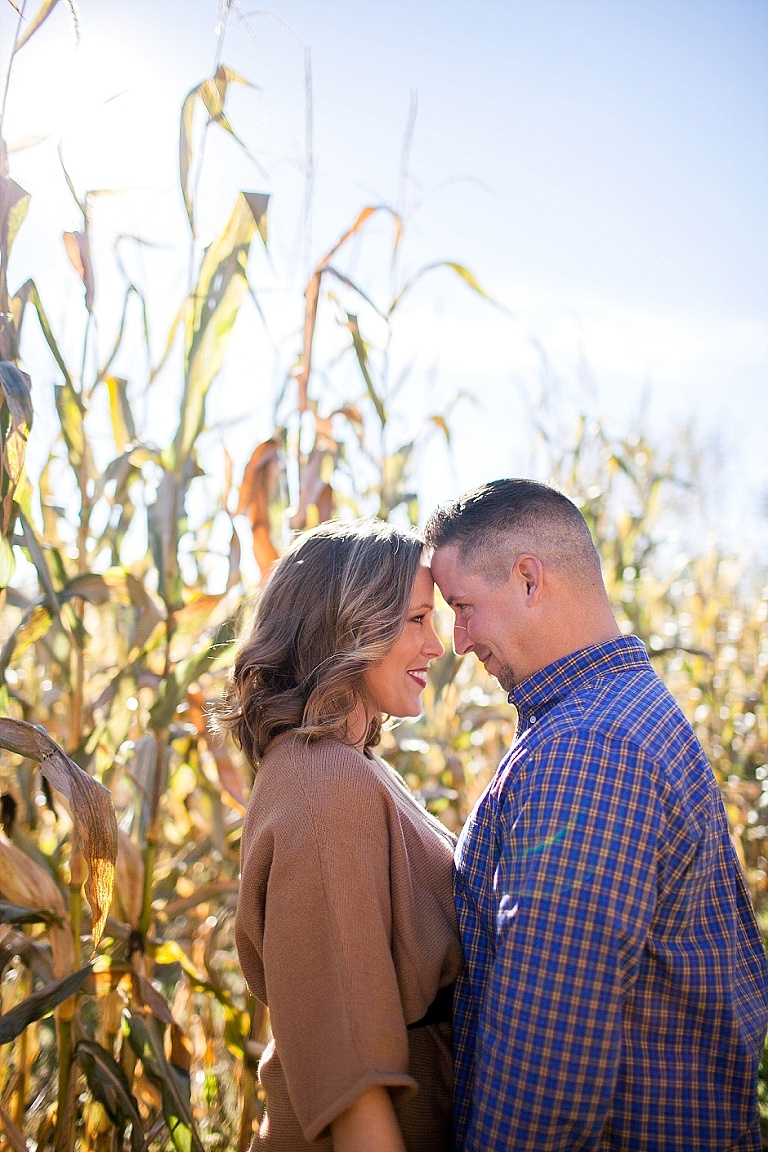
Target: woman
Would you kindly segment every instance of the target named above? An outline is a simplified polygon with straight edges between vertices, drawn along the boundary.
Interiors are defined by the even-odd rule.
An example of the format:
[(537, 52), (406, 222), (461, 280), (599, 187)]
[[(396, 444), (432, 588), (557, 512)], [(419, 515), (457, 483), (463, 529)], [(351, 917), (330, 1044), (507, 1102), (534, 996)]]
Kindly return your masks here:
[(434, 590), (419, 538), (382, 522), (362, 521), (324, 526), (303, 535), (276, 564), (239, 649), (222, 716), (257, 772), (243, 832), (241, 885), (236, 922), (237, 952), (250, 989), (269, 1008), (273, 1036), (259, 1067), (267, 1098), (266, 1116), (253, 1148), (290, 1152), (311, 1148), (341, 1152), (438, 1152), (451, 1148), (451, 988), (462, 964), (451, 891), (453, 836), (415, 801), (397, 774), (373, 753), (384, 715), (418, 716), (430, 661), (444, 652), (433, 626)]

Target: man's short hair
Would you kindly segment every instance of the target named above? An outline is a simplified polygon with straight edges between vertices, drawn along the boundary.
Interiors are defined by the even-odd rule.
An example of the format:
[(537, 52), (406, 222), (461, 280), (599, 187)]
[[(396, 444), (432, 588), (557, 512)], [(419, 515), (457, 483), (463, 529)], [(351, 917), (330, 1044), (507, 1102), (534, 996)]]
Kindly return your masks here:
[(496, 569), (501, 580), (506, 578), (505, 564), (513, 550), (532, 553), (551, 565), (571, 568), (575, 576), (593, 574), (599, 567), (599, 558), (585, 519), (574, 503), (556, 488), (533, 480), (521, 478), (507, 478), (486, 483), (441, 506), (430, 516), (424, 531), (426, 546), (432, 550), (448, 546), (457, 546), (462, 563), (470, 563), (473, 568), (482, 567), (490, 577)]

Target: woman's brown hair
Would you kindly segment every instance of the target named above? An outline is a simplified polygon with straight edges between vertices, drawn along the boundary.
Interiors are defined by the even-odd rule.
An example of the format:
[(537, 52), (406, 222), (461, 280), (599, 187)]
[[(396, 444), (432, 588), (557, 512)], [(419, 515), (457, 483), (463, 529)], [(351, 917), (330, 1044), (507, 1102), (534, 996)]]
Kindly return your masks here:
[[(277, 562), (260, 597), (242, 639), (224, 698), (215, 713), (216, 726), (228, 729), (255, 768), (269, 743), (283, 731), (292, 730), (310, 740), (328, 737), (349, 741), (347, 720), (360, 698), (365, 699), (363, 673), (386, 657), (402, 631), (423, 547), (419, 537), (382, 521), (368, 519), (345, 523), (327, 523), (301, 535)], [(364, 741), (366, 749), (378, 741), (382, 722), (377, 713), (371, 719)]]

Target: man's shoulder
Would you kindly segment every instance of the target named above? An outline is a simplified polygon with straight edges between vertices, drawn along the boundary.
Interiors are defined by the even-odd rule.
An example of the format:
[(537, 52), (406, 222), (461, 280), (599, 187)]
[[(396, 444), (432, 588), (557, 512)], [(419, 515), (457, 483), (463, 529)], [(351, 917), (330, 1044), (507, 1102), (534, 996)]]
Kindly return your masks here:
[(671, 729), (692, 730), (682, 711), (661, 679), (650, 666), (599, 673), (592, 679), (582, 683), (554, 705), (549, 715), (553, 730), (566, 730), (572, 728), (586, 728), (595, 733), (603, 733), (607, 738), (622, 741), (638, 742), (644, 746), (652, 746), (654, 738), (666, 735)]

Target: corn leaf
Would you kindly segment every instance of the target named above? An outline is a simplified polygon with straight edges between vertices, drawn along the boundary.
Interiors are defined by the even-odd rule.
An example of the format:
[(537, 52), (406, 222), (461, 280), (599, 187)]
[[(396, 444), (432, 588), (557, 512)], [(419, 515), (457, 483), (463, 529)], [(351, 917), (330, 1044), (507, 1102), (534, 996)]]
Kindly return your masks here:
[(184, 202), (192, 234), (196, 235), (194, 216), (194, 206), (190, 181), (190, 175), (193, 163), (193, 132), (194, 112), (199, 101), (208, 113), (208, 123), (215, 123), (230, 135), (243, 147), (242, 143), (235, 134), (224, 112), (224, 107), (229, 83), (238, 83), (252, 87), (249, 81), (224, 65), (220, 65), (214, 76), (197, 85), (187, 94), (182, 107), (179, 142), (179, 162), (180, 180)]
[(16, 562), (12, 547), (8, 539), (4, 536), (0, 535), (0, 590), (6, 589), (15, 571)]
[(354, 351), (370, 398), (382, 427), (386, 424), (387, 416), (383, 403), (374, 385), (370, 372), (367, 350), (360, 332), (357, 316), (347, 312), (347, 324), (352, 335)]
[(1, 1103), (0, 1104), (0, 1126), (2, 1126), (8, 1146), (12, 1152), (30, 1152), (23, 1132), (13, 1121)]
[(442, 268), (447, 268), (459, 276), (470, 289), (501, 310), (505, 311), (499, 303), (485, 291), (472, 273), (464, 266), (453, 261), (444, 260), (434, 262), (419, 269), (394, 298), (388, 312), (388, 317), (392, 314), (416, 284), (427, 274)]
[(206, 250), (194, 294), (194, 307), (189, 310), (186, 337), (186, 371), (180, 421), (175, 440), (173, 454), (173, 467), (178, 475), (183, 467), (204, 424), (205, 402), (209, 387), (221, 368), (232, 329), (247, 289), (246, 268), (251, 241), (256, 231), (264, 237), (267, 196), (240, 193), (229, 221), (222, 233)]
[(60, 923), (60, 917), (54, 912), (44, 909), (34, 909), (20, 906), (5, 900), (0, 900), (0, 923), (9, 924), (48, 923)]
[(112, 898), (117, 850), (117, 826), (110, 792), (81, 768), (42, 730), (23, 721), (0, 717), (0, 747), (40, 762), (40, 770), (51, 786), (61, 792), (70, 802), (74, 826), (88, 869), (85, 891), (93, 916), (93, 937), (96, 944), (101, 939)]
[(22, 931), (9, 927), (2, 932), (0, 939), (0, 970), (4, 971), (11, 959), (17, 956), (28, 969), (34, 978), (44, 984), (50, 984), (55, 978), (52, 961), (52, 954), (43, 937), (33, 939)]
[(54, 593), (54, 608), (45, 603), (32, 604), (25, 612), (20, 623), (9, 637), (0, 653), (0, 676), (9, 665), (16, 663), (30, 646), (45, 635), (64, 604), (79, 597), (95, 606), (114, 604), (133, 608), (135, 612), (134, 624), (128, 635), (131, 657), (135, 657), (147, 641), (162, 617), (154, 601), (137, 578), (122, 569), (114, 567), (103, 573), (85, 573), (74, 578)]
[(142, 1062), (145, 1074), (161, 1091), (163, 1112), (173, 1145), (177, 1152), (204, 1152), (204, 1147), (196, 1130), (191, 1112), (189, 1075), (170, 1063), (165, 1054), (162, 1035), (155, 1021), (150, 1016), (143, 1019), (135, 1013), (126, 1018), (123, 1027), (129, 1043), (135, 1054)]
[[(100, 1102), (121, 1136), (128, 1124), (131, 1123), (131, 1152), (141, 1152), (144, 1142), (142, 1121), (138, 1105), (124, 1071), (107, 1050), (93, 1041), (80, 1040), (77, 1044), (73, 1055), (83, 1069), (89, 1087), (94, 1098)], [(122, 1147), (122, 1138), (118, 1143)]]
[(177, 544), (179, 537), (187, 527), (184, 512), (183, 485), (186, 477), (179, 478), (171, 471), (165, 471), (157, 488), (155, 500), (147, 509), (147, 522), (150, 547), (158, 575), (158, 593), (165, 604), (172, 609), (182, 605), (182, 586), (177, 557)]
[(136, 438), (136, 429), (127, 395), (127, 380), (110, 375), (104, 378), (108, 390), (110, 411), (114, 440), (118, 451), (122, 453)]
[(157, 731), (165, 729), (170, 725), (179, 706), (185, 698), (189, 685), (205, 671), (213, 671), (224, 666), (230, 658), (235, 636), (235, 622), (230, 618), (219, 627), (213, 639), (203, 646), (200, 651), (188, 659), (178, 663), (170, 674), (162, 681), (157, 699), (150, 711), (150, 720), (152, 728)]
[(72, 385), (65, 382), (64, 384), (55, 386), (54, 393), (57, 411), (63, 436), (67, 449), (70, 465), (77, 475), (82, 465), (86, 451), (86, 440), (84, 420), (84, 410), (81, 399)]
[(282, 466), (281, 443), (276, 436), (257, 446), (247, 463), (240, 489), (236, 514), (246, 514), (251, 526), (254, 556), (261, 572), (266, 573), (279, 555), (271, 539), (269, 508), (277, 475)]
[(92, 974), (84, 987), (87, 994), (101, 996), (114, 990), (123, 982), (130, 981), (132, 1002), (146, 1009), (162, 1023), (170, 1025), (180, 1031), (180, 1027), (162, 994), (154, 988), (151, 982), (130, 964), (113, 960), (106, 956), (101, 956), (94, 961)]
[(55, 7), (59, 0), (43, 0), (42, 4), (17, 41), (15, 51), (20, 50), (47, 18)]
[(61, 1003), (79, 990), (91, 970), (92, 965), (88, 964), (80, 970), (53, 982), (27, 997), (13, 1009), (6, 1013), (0, 1015), (0, 1045), (9, 1043), (22, 1033), (29, 1024), (42, 1018), (49, 1014)]
[(64, 232), (63, 237), (66, 250), (73, 267), (83, 281), (85, 292), (85, 305), (89, 314), (93, 310), (95, 282), (88, 235), (86, 231), (78, 231), (76, 232)]
[(12, 306), (18, 339), (20, 339), (23, 320), (27, 305), (31, 305), (35, 309), (43, 336), (57, 364), (61, 371), (66, 385), (71, 389), (73, 388), (71, 377), (69, 371), (60, 351), (41, 301), (38, 290), (33, 280), (29, 279), (21, 287), (12, 301)]
[(2, 497), (0, 520), (0, 531), (7, 537), (12, 527), (14, 518), (14, 495), (22, 474), (26, 449), (27, 438), (32, 424), (33, 415), (30, 377), (10, 362), (0, 362), (0, 455), (2, 459), (2, 471), (0, 475), (0, 493)]
[(382, 211), (391, 214), (395, 223), (395, 236), (394, 247), (398, 246), (402, 233), (402, 222), (397, 213), (385, 206), (367, 206), (360, 213), (352, 225), (326, 254), (315, 269), (305, 291), (305, 317), (303, 333), (303, 348), (301, 361), (296, 374), (299, 393), (299, 412), (307, 411), (308, 404), (308, 384), (311, 371), (312, 350), (317, 317), (321, 280), (333, 257), (345, 243), (361, 229), (374, 214)]
[(6, 229), (4, 259), (7, 264), (15, 237), (28, 212), (30, 196), (21, 186), (8, 176), (0, 174), (0, 229), (4, 225)]

